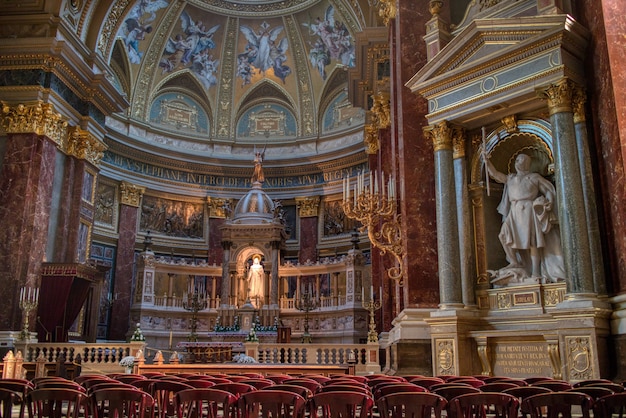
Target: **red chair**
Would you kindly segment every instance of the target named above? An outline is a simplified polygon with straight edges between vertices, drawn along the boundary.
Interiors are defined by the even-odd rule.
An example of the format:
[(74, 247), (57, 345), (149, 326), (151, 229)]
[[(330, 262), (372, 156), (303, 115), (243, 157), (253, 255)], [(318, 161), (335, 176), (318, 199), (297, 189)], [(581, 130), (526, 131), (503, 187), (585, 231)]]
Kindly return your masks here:
[(521, 408), (522, 413), (529, 415), (533, 418), (556, 417), (571, 418), (574, 409), (578, 417), (581, 413), (583, 418), (590, 418), (590, 413), (593, 407), (593, 399), (588, 395), (577, 392), (549, 392), (551, 393), (540, 394), (528, 397), (522, 401)]
[(195, 388), (205, 388), (203, 389), (209, 388), (215, 386), (215, 383), (207, 380), (202, 380), (198, 379), (198, 380), (193, 379), (189, 379), (184, 382), (184, 383)]
[(427, 392), (419, 393), (400, 392), (390, 394), (383, 396), (377, 400), (377, 406), (381, 418), (440, 418), (442, 413), (448, 402), (441, 396)]
[(150, 386), (150, 393), (154, 398), (156, 405), (156, 416), (159, 418), (171, 417), (175, 413), (174, 400), (175, 393), (182, 391), (182, 390), (193, 389), (193, 387), (184, 383), (180, 382), (165, 380), (154, 380)]
[(77, 383), (68, 380), (62, 381), (57, 381), (52, 380), (48, 381), (41, 381), (36, 384), (36, 389), (55, 388), (62, 388), (76, 390), (85, 393), (87, 392), (86, 388)]
[(84, 381), (85, 382), (91, 380), (100, 380), (98, 381), (107, 380), (113, 380), (109, 377), (101, 374), (91, 374), (89, 375), (81, 375), (77, 376), (72, 380), (75, 382), (82, 385)]
[(284, 381), (292, 378), (292, 376), (288, 375), (268, 375), (264, 378), (274, 381), (273, 382), (277, 384), (282, 384)]
[(19, 418), (24, 418), (25, 404), (28, 393), (34, 389), (34, 385), (30, 381), (21, 379), (0, 379), (0, 389), (7, 390), (15, 393), (18, 397), (15, 397), (15, 401), (19, 401), (20, 407), (19, 414)]
[(327, 376), (319, 375), (303, 375), (299, 377), (301, 378), (305, 378), (317, 381), (318, 383), (322, 384), (331, 380), (331, 378)]
[(242, 394), (238, 402), (239, 417), (244, 418), (302, 418), (304, 415), (306, 399), (296, 393), (278, 390), (265, 389), (250, 392)]
[(450, 401), (448, 408), (450, 416), (458, 418), (481, 418), (486, 416), (490, 410), (499, 418), (518, 418), (519, 400), (515, 397), (511, 395), (502, 393), (487, 393), (481, 392), (479, 393), (473, 393), (457, 396)]
[(87, 415), (88, 398), (85, 393), (77, 390), (62, 388), (45, 388), (41, 389), (36, 389), (30, 392), (27, 397), (27, 404), (30, 418), (35, 418), (64, 417), (65, 418), (79, 418)]
[(547, 377), (535, 376), (534, 377), (530, 377), (522, 379), (529, 385), (531, 385), (537, 382), (543, 381), (554, 380), (556, 380), (551, 377)]
[(371, 415), (374, 402), (372, 397), (364, 393), (358, 392), (324, 392), (314, 394), (309, 403), (311, 416), (325, 418), (366, 418)]
[(593, 406), (594, 418), (609, 418), (614, 417), (623, 418), (626, 411), (626, 391), (621, 393), (617, 393), (600, 398), (595, 402)]
[(356, 392), (363, 393), (369, 396), (372, 396), (372, 393), (369, 387), (356, 386), (337, 384), (333, 385), (329, 385), (323, 386), (319, 389), (317, 393), (332, 392)]
[(590, 386), (581, 386), (581, 387), (569, 389), (565, 392), (576, 392), (583, 393), (588, 395), (595, 401), (600, 398), (614, 393), (613, 391), (607, 388)]
[(139, 390), (132, 390), (121, 388), (109, 388), (96, 390), (90, 394), (89, 399), (90, 410), (93, 418), (150, 418), (154, 416), (154, 399), (148, 394)]
[(513, 383), (507, 382), (501, 381), (503, 382), (498, 382), (486, 383), (478, 388), (481, 392), (496, 392), (500, 393), (507, 389), (515, 388), (520, 386)]
[(436, 384), (446, 383), (443, 379), (435, 377), (425, 377), (427, 378), (422, 378), (410, 379), (409, 382), (426, 388), (430, 390), (431, 386), (432, 386)]
[(253, 386), (257, 389), (262, 389), (266, 388), (275, 384), (272, 380), (260, 378), (249, 378), (251, 379), (242, 380), (238, 383), (244, 383)]
[(280, 390), (292, 392), (296, 393), (308, 400), (312, 397), (313, 393), (312, 391), (305, 387), (291, 384), (282, 383), (280, 384), (276, 384), (273, 386), (269, 387), (269, 389), (274, 390)]
[(579, 387), (592, 385), (600, 383), (613, 383), (613, 382), (607, 379), (588, 379), (586, 380), (580, 381), (573, 384), (572, 386), (575, 388)]
[(200, 418), (204, 416), (203, 411), (206, 411), (206, 418), (226, 417), (230, 416), (234, 418), (236, 415), (236, 406), (238, 398), (230, 392), (209, 388), (204, 389), (193, 389), (183, 390), (176, 393), (174, 401), (177, 418)]
[(139, 391), (140, 389), (132, 385), (119, 382), (115, 381), (110, 381), (108, 382), (101, 382), (97, 384), (91, 385), (87, 391), (88, 395), (96, 391), (107, 389), (115, 389), (132, 390)]
[(233, 382), (227, 383), (219, 383), (211, 387), (213, 389), (223, 390), (228, 392), (234, 395), (239, 398), (241, 394), (258, 390), (254, 386), (243, 383)]
[(548, 381), (542, 381), (533, 383), (532, 386), (535, 386), (547, 388), (553, 391), (553, 392), (564, 391), (571, 389), (572, 385), (568, 382), (552, 380)]
[(461, 395), (478, 393), (482, 392), (480, 390), (471, 386), (463, 385), (456, 385), (452, 383), (449, 383), (442, 386), (433, 389), (431, 392), (439, 395), (445, 398), (449, 402), (454, 398)]
[[(8, 389), (4, 389), (0, 388), (0, 418), (12, 418), (13, 406), (18, 404), (20, 405), (24, 405), (23, 399), (21, 394), (17, 392)], [(23, 417), (23, 406), (20, 409), (20, 418)]]
[(298, 378), (300, 379), (289, 379), (284, 381), (283, 383), (301, 386), (305, 387), (310, 390), (314, 393), (316, 393), (322, 385), (318, 382), (314, 380), (310, 379)]
[(395, 393), (423, 393), (428, 392), (428, 390), (420, 386), (409, 383), (400, 383), (385, 385), (377, 389), (373, 393), (374, 399), (376, 402), (383, 397)]
[(601, 387), (606, 388), (611, 390), (615, 393), (619, 393), (623, 392), (625, 388), (621, 385), (616, 383), (594, 383), (589, 385), (591, 387)]

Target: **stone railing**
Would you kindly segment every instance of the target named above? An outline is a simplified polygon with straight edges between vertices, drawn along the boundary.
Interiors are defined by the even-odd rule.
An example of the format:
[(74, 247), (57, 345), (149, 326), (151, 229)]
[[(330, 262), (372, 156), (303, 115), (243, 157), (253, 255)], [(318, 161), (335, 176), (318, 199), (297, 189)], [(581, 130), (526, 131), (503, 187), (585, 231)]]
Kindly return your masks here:
[(11, 374), (15, 377), (21, 374), (29, 373), (39, 377), (45, 375), (56, 368), (64, 366), (80, 366), (83, 373), (123, 373), (125, 368), (119, 365), (119, 361), (126, 356), (133, 355), (139, 350), (145, 349), (144, 342), (119, 343), (37, 343), (15, 342), (15, 353), (11, 350), (4, 358), (3, 374)]
[[(122, 373), (126, 369), (119, 365), (120, 360), (129, 355), (138, 356), (135, 369), (145, 363), (171, 369), (172, 374), (181, 367), (190, 366), (180, 364), (178, 353), (174, 352), (170, 357), (168, 363), (164, 362), (162, 352), (157, 350), (154, 358), (145, 358), (143, 353), (147, 351), (155, 352), (142, 342), (87, 344), (79, 343), (26, 343), (16, 344), (15, 353), (11, 350), (4, 358), (3, 377), (8, 378), (38, 377), (57, 372), (59, 367), (72, 367), (79, 366), (82, 374), (107, 373)], [(244, 353), (255, 359), (257, 368), (283, 366), (295, 371), (299, 367), (306, 369), (312, 367), (345, 367), (357, 374), (379, 373), (381, 369), (379, 362), (379, 343), (357, 344), (288, 344), (244, 342)], [(194, 363), (193, 367), (199, 370), (205, 367), (207, 371), (218, 364), (202, 364)], [(235, 362), (227, 363), (231, 368), (238, 366)]]

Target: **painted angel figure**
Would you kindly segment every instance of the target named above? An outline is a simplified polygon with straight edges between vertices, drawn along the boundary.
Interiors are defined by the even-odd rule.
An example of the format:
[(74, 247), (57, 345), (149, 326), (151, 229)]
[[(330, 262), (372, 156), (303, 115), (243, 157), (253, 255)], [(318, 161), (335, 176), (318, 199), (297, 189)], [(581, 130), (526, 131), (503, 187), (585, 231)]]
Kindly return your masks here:
[[(248, 43), (247, 49), (249, 49), (249, 63), (263, 74), (269, 69), (274, 67), (274, 63), (271, 56), (272, 46), (276, 41), (278, 36), (283, 31), (283, 26), (278, 26), (270, 30), (270, 26), (267, 22), (263, 22), (260, 26), (258, 33), (248, 26), (244, 25), (239, 26), (241, 31), (247, 39)], [(282, 49), (287, 49), (285, 44)]]

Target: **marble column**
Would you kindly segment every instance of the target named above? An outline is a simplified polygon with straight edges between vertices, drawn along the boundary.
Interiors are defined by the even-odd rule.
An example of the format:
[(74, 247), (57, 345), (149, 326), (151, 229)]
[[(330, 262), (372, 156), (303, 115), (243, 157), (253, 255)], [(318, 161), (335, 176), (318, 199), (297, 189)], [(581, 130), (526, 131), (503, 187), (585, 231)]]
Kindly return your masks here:
[(230, 298), (231, 283), (230, 276), (230, 257), (231, 247), (233, 243), (230, 241), (223, 240), (221, 244), (222, 244), (223, 255), (222, 266), (221, 294), (221, 307), (226, 308), (230, 307), (231, 303)]
[[(0, 172), (0, 283), (0, 296), (5, 303), (0, 311), (0, 330), (19, 330), (21, 326), (22, 316), (19, 306), (19, 294), (21, 287), (26, 286), (33, 288), (40, 286), (41, 261), (46, 259), (46, 254), (54, 175), (56, 164), (57, 147), (65, 138), (67, 124), (50, 104), (4, 106), (2, 110), (2, 123), (6, 136), (6, 148)], [(36, 310), (31, 313), (30, 323), (35, 324)]]
[(458, 226), (459, 252), (461, 283), (462, 301), (465, 306), (475, 305), (475, 292), (472, 277), (474, 271), (473, 267), (471, 221), (467, 173), (467, 163), (465, 149), (466, 139), (464, 129), (453, 129), (453, 158), (455, 185), (456, 203)]
[(270, 283), (270, 298), (269, 302), (271, 308), (278, 308), (278, 296), (279, 274), (279, 265), (280, 259), (279, 255), (280, 251), (281, 243), (280, 241), (271, 241), (271, 260)]
[(575, 86), (573, 82), (565, 78), (545, 89), (545, 95), (548, 101), (554, 146), (556, 188), (561, 235), (567, 278), (567, 290), (569, 298), (587, 298), (595, 294), (591, 264), (588, 229), (587, 231), (585, 205), (574, 123), (572, 99)]
[(424, 132), (431, 137), (434, 147), (435, 181), (437, 228), (438, 267), (440, 291), (440, 309), (462, 308), (462, 291), (459, 252), (459, 234), (457, 218), (453, 156), (453, 129), (446, 120), (436, 125), (427, 127)]
[(318, 210), (320, 199), (319, 195), (309, 197), (296, 197), (296, 204), (299, 211), (300, 225), (300, 246), (298, 258), (299, 263), (305, 263), (308, 261), (316, 262), (317, 258), (317, 249), (319, 232), (318, 231)]
[(137, 237), (137, 228), (140, 203), (146, 189), (123, 181), (120, 185), (120, 192), (119, 235), (116, 252), (113, 294), (117, 295), (117, 300), (113, 303), (111, 311), (111, 318), (108, 338), (115, 340), (125, 340), (130, 326), (135, 327), (129, 323), (130, 308), (133, 304), (132, 286), (135, 257), (135, 245)]
[(585, 110), (586, 95), (583, 89), (579, 87), (574, 90), (573, 103), (574, 118), (576, 141), (576, 147), (578, 151), (583, 193), (590, 252), (591, 264), (595, 294), (604, 295), (607, 293), (599, 223), (598, 217), (598, 213), (591, 161), (586, 121)]

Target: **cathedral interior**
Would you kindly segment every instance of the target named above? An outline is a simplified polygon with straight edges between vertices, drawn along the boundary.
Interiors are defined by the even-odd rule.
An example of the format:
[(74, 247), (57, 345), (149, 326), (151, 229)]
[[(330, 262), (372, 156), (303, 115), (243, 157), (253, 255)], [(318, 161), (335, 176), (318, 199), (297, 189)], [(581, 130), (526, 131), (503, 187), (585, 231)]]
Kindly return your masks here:
[(388, 373), (546, 375), (572, 380), (597, 378), (626, 379), (626, 238), (626, 123), (625, 82), (626, 5), (616, 0), (92, 0), (6, 0), (0, 6), (0, 296), (6, 301), (0, 313), (0, 342), (5, 350), (18, 338), (26, 315), (33, 338), (41, 342), (127, 341), (139, 325), (149, 347), (164, 348), (181, 341), (223, 341), (240, 338), (239, 330), (256, 329), (261, 340), (276, 340), (276, 329), (289, 330), (286, 338), (303, 343), (379, 343), (382, 370)]

